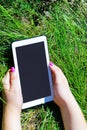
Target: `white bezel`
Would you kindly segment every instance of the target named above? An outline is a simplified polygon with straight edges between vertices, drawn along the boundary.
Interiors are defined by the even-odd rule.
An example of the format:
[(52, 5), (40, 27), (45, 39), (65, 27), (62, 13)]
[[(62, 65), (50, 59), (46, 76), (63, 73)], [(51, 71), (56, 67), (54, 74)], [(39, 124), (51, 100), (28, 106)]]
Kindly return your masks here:
[[(31, 101), (24, 103), (23, 104), (22, 109), (23, 109), (35, 106), (40, 104), (44, 104), (45, 103), (53, 100), (53, 95), (52, 84), (52, 80), (49, 64), (49, 57), (48, 52), (47, 41), (45, 36), (39, 36), (41, 37), (37, 37), (24, 40), (18, 41), (12, 43), (12, 48), (14, 63), (15, 67), (18, 77), (19, 84), (20, 84), (20, 79), (19, 74), (18, 65), (16, 51), (16, 47), (25, 46), (26, 45), (37, 44), (39, 42), (44, 42), (45, 51), (47, 64), (48, 72), (49, 79), (50, 83), (51, 95), (47, 97), (43, 97), (43, 98)], [(18, 85), (20, 86), (22, 85), (20, 85)]]

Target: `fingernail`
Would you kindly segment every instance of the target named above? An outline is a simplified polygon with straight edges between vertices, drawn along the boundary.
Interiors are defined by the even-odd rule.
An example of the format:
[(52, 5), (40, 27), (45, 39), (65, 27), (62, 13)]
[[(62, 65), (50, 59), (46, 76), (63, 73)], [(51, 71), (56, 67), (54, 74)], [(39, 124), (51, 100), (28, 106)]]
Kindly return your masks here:
[(53, 64), (54, 63), (50, 62), (50, 66), (53, 66)]
[(11, 67), (11, 72), (15, 72), (15, 68), (13, 67)]

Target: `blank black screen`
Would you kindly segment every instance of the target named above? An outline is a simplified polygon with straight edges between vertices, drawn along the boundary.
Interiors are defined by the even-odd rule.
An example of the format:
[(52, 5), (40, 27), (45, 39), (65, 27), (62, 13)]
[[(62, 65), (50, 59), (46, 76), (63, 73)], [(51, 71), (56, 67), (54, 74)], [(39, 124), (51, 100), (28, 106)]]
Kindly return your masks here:
[(16, 47), (16, 51), (18, 64), (19, 73), (21, 85), (22, 88), (23, 100), (24, 103), (30, 101), (37, 99), (43, 98), (44, 97), (49, 96), (51, 95), (50, 88), (49, 80), (48, 75), (48, 70), (46, 62), (46, 57), (45, 53), (44, 42), (39, 42), (39, 43), (28, 45), (23, 46), (19, 47)]

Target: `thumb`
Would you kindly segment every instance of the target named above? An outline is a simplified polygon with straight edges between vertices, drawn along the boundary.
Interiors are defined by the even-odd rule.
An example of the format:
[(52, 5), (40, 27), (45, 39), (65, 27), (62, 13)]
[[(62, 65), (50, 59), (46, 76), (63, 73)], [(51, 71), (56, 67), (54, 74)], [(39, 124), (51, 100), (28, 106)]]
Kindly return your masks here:
[(17, 77), (16, 72), (14, 67), (11, 67), (10, 72), (10, 81), (11, 89), (14, 89), (17, 85)]
[(56, 70), (57, 72), (56, 67), (53, 62), (50, 62), (50, 67), (52, 75), (53, 82), (54, 84), (57, 76), (57, 74)]
[(50, 62), (50, 67), (52, 74), (53, 82), (56, 83), (61, 74), (62, 70), (58, 67), (52, 62)]

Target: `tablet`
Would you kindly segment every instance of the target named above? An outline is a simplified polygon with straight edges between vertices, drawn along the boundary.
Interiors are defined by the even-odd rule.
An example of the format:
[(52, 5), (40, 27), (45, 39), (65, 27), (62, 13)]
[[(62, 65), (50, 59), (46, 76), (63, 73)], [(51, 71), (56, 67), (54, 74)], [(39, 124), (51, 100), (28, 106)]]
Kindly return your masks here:
[(52, 82), (52, 79), (49, 64), (49, 59), (48, 52), (47, 41), (45, 36), (39, 36), (41, 37), (37, 37), (25, 40), (17, 41), (12, 43), (12, 49), (14, 62), (15, 68), (17, 72), (18, 78), (19, 83), (22, 89), (23, 101), (23, 109), (31, 107), (48, 102), (53, 100)]

